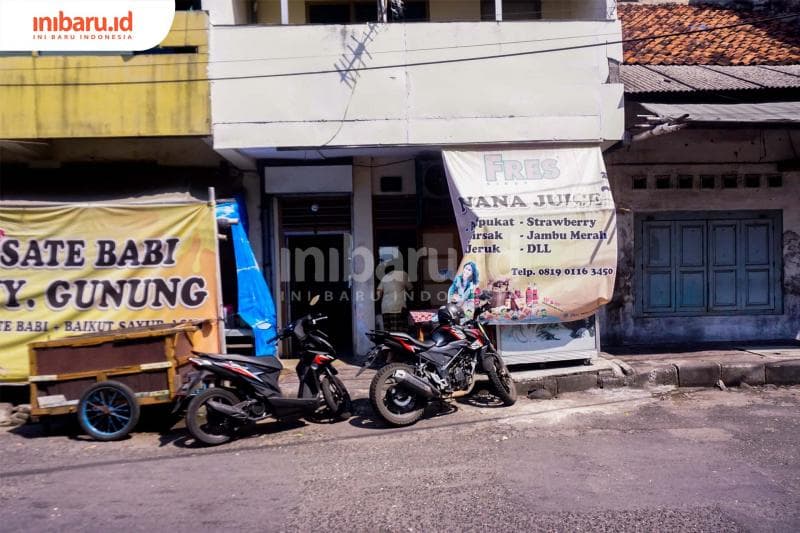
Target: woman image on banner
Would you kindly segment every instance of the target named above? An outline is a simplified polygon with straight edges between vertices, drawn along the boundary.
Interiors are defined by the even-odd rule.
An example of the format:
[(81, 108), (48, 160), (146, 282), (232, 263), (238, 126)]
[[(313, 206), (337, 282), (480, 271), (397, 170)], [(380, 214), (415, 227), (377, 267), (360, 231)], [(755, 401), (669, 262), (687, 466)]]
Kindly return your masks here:
[(448, 302), (453, 302), (463, 306), (468, 303), (472, 303), (475, 297), (475, 290), (478, 286), (479, 280), (479, 272), (476, 265), (473, 261), (469, 261), (463, 266), (461, 274), (456, 275), (448, 291)]

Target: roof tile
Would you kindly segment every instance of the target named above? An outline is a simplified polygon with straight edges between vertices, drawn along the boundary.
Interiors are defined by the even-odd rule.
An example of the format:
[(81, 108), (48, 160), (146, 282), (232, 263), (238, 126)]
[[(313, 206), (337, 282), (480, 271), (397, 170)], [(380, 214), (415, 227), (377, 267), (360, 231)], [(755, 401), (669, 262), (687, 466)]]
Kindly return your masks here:
[[(800, 17), (793, 19), (776, 20), (754, 26), (750, 26), (658, 39), (624, 43), (624, 64), (679, 65), (787, 65), (800, 63)], [(634, 5), (621, 3), (619, 7), (619, 15), (622, 25), (624, 39), (630, 39), (740, 23), (766, 16), (751, 12), (715, 6), (662, 4), (658, 5)]]

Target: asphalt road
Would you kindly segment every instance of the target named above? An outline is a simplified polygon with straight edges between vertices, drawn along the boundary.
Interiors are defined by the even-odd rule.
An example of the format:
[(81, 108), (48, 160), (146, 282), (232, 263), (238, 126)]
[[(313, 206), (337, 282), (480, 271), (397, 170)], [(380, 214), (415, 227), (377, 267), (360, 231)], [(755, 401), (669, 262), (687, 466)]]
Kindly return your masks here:
[(264, 424), (244, 439), (216, 448), (197, 448), (180, 428), (164, 434), (142, 431), (119, 443), (96, 443), (62, 428), (46, 437), (37, 425), (0, 433), (0, 531), (207, 531), (224, 529), (247, 531), (792, 531), (800, 530), (800, 409), (800, 388), (716, 391), (710, 390), (596, 390), (545, 401), (521, 400), (510, 409), (457, 404), (457, 411), (425, 419), (409, 429), (387, 429), (373, 422), (364, 400), (358, 402), (357, 417), (340, 424)]

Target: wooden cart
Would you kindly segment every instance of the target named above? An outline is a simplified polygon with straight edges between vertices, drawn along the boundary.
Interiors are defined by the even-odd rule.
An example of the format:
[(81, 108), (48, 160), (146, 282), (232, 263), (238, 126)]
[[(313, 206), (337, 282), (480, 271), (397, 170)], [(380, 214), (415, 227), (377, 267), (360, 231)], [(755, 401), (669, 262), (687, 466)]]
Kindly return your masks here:
[(80, 426), (92, 437), (99, 440), (114, 440), (126, 436), (137, 424), (141, 405), (165, 404), (172, 402), (183, 381), (183, 376), (191, 370), (188, 360), (193, 346), (192, 337), (199, 333), (205, 321), (192, 321), (178, 324), (168, 324), (107, 331), (29, 344), (31, 414), (35, 417), (73, 413), (77, 413)]

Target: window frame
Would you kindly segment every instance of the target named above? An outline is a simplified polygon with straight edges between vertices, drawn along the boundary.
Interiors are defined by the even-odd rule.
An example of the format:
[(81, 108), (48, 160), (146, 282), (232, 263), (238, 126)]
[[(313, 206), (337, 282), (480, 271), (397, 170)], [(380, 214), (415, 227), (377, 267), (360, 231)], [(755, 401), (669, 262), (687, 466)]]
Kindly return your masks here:
[[(317, 0), (307, 0), (304, 5), (306, 25), (338, 25), (372, 24), (377, 23), (378, 11), (377, 3), (371, 2), (368, 0), (337, 0), (333, 1)], [(342, 6), (348, 6), (350, 15), (348, 22), (310, 22), (310, 10), (312, 6), (321, 6), (331, 6), (335, 5)], [(375, 21), (356, 22), (356, 4), (369, 4), (374, 6), (375, 10)], [(399, 19), (394, 19), (390, 10), (387, 14), (388, 19), (386, 23), (403, 23), (430, 22), (430, 5), (429, 0), (410, 0), (414, 3), (419, 3), (424, 5), (425, 11), (425, 16), (424, 20), (416, 20), (406, 21), (405, 18)]]
[[(644, 318), (741, 316), (754, 315), (780, 315), (784, 313), (783, 298), (783, 261), (782, 228), (783, 214), (782, 210), (738, 210), (734, 211), (708, 211), (704, 212), (680, 211), (639, 212), (634, 214), (634, 278), (633, 282), (634, 298), (634, 316)], [(726, 310), (713, 308), (712, 302), (710, 252), (712, 241), (710, 230), (713, 225), (723, 222), (736, 222), (760, 219), (769, 220), (773, 226), (769, 249), (771, 253), (769, 264), (774, 305), (769, 308), (741, 308)], [(679, 308), (677, 300), (671, 305), (669, 311), (654, 311), (645, 307), (645, 261), (647, 252), (644, 232), (646, 224), (651, 222), (658, 224), (670, 225), (670, 239), (675, 238), (674, 225), (697, 223), (705, 224), (705, 232), (703, 236), (702, 252), (705, 258), (704, 273), (705, 294), (703, 296), (703, 309)], [(671, 279), (672, 298), (677, 299), (679, 279)], [(681, 249), (675, 249), (675, 243), (670, 242), (670, 257), (674, 258)], [(747, 287), (737, 286), (736, 297), (738, 301)], [(669, 272), (676, 272), (682, 266), (673, 264), (671, 259)], [(737, 233), (737, 244), (744, 237)], [(737, 269), (741, 259), (736, 255)]]

